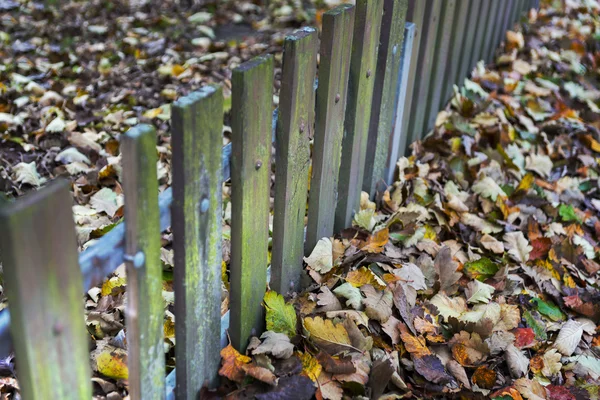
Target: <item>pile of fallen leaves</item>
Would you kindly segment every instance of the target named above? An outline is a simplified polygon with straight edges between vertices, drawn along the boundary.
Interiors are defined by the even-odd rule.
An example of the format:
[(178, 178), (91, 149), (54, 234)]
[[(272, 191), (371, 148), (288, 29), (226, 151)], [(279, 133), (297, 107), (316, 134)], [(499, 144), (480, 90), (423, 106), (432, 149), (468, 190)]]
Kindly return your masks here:
[(441, 397), (549, 400), (600, 399), (600, 266), (598, 262), (600, 231), (600, 5), (594, 1), (567, 1), (565, 10), (546, 8), (532, 13), (522, 31), (507, 32), (507, 43), (492, 66), (478, 65), (471, 79), (455, 94), (448, 108), (440, 113), (433, 134), (413, 147), (413, 156), (398, 160), (399, 179), (372, 204), (365, 195), (352, 227), (331, 238), (323, 238), (305, 261), (314, 285), (289, 300), (270, 290), (264, 298), (267, 332), (251, 341), (245, 356), (229, 346), (222, 351), (221, 375), (234, 385), (221, 388), (223, 392), (236, 388), (231, 397), (268, 399), (281, 398), (309, 399)]

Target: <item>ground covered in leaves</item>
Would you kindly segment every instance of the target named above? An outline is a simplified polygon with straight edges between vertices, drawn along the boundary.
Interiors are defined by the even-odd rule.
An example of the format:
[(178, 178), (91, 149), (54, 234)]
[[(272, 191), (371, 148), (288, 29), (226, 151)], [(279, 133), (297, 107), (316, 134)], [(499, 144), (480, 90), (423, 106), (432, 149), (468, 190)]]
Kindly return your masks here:
[(397, 181), (372, 204), (365, 195), (353, 226), (332, 238), (323, 238), (305, 261), (313, 286), (288, 300), (270, 290), (264, 298), (267, 332), (252, 340), (245, 356), (230, 346), (223, 350), (220, 374), (229, 380), (219, 394), (230, 392), (230, 398), (279, 398), (339, 400), (345, 398), (466, 398), (575, 400), (600, 398), (600, 288), (599, 283), (600, 177), (600, 5), (594, 1), (566, 1), (567, 9), (545, 8), (531, 15), (521, 30), (508, 32), (506, 46), (501, 50), (494, 66), (479, 65), (438, 118), (435, 131), (424, 142), (415, 144), (412, 157), (399, 159)]

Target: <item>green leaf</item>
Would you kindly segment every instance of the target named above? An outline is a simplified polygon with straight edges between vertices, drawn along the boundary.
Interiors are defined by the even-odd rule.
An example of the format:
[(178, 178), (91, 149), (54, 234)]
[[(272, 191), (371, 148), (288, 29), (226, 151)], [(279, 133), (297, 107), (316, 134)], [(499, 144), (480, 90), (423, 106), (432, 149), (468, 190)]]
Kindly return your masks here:
[(547, 340), (547, 335), (545, 325), (540, 321), (528, 310), (523, 313), (523, 317), (528, 327), (532, 328), (534, 332), (537, 339), (543, 341)]
[(563, 221), (568, 222), (575, 221), (580, 223), (582, 222), (578, 216), (577, 216), (575, 211), (572, 205), (569, 205), (561, 204), (559, 208), (559, 214), (561, 218)]
[(544, 301), (538, 298), (532, 298), (530, 302), (536, 306), (537, 310), (543, 315), (554, 321), (564, 320), (565, 316), (557, 306), (550, 302)]
[(266, 324), (267, 330), (286, 334), (289, 338), (293, 338), (296, 334), (297, 317), (294, 308), (291, 304), (286, 304), (283, 296), (274, 291), (267, 291), (263, 299), (266, 309)]
[(483, 257), (478, 260), (465, 263), (463, 272), (472, 279), (476, 279), (480, 281), (484, 281), (487, 279), (492, 277), (498, 272), (499, 268), (496, 264), (488, 258)]

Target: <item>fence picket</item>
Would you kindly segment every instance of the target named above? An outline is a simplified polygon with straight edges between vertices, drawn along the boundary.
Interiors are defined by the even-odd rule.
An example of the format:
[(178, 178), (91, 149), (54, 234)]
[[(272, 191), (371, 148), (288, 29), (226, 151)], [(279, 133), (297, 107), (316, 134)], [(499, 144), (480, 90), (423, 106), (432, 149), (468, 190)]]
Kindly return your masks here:
[(477, 29), (473, 46), (473, 50), (470, 63), (470, 68), (474, 68), (479, 61), (483, 59), (483, 51), (485, 40), (485, 33), (487, 28), (488, 20), (489, 14), (490, 16), (491, 2), (494, 0), (481, 0), (482, 4), (477, 24)]
[(200, 90), (180, 99), (174, 103), (172, 108), (173, 190), (172, 221), (174, 257), (175, 266), (174, 273), (176, 343), (177, 399), (196, 399), (200, 390), (205, 383), (212, 388), (218, 384), (218, 371), (220, 363), (220, 334), (222, 238), (222, 161), (221, 156), (223, 116), (223, 95), (221, 86), (206, 86)]
[(302, 260), (304, 253), (304, 223), (306, 211), (309, 169), (311, 161), (310, 154), (310, 139), (313, 130), (315, 107), (314, 83), (317, 63), (318, 34), (314, 28), (303, 28), (286, 37), (284, 47), (279, 110), (276, 132), (276, 165), (273, 234), (273, 244), (271, 266), (271, 288), (283, 294), (300, 289), (300, 279), (302, 271)]
[(411, 80), (409, 76), (409, 71), (415, 62), (412, 58), (412, 50), (414, 43), (415, 32), (416, 28), (414, 23), (406, 22), (402, 51), (401, 68), (399, 72), (400, 76), (397, 89), (396, 108), (392, 137), (390, 141), (390, 145), (388, 157), (388, 166), (386, 171), (386, 175), (387, 182), (393, 182), (396, 170), (396, 164), (400, 156), (404, 155), (406, 150), (407, 132), (402, 129), (406, 129), (407, 111), (410, 107), (410, 103), (407, 99), (407, 90)]
[(323, 14), (323, 27), (320, 48), (319, 83), (316, 94), (316, 109), (312, 167), (305, 246), (305, 254), (309, 255), (320, 238), (332, 236), (333, 232), (335, 211), (337, 200), (338, 178), (341, 156), (341, 152), (350, 65), (355, 7), (351, 5), (341, 5)]
[(473, 0), (458, 0), (456, 7), (456, 18), (453, 22), (452, 37), (450, 45), (449, 58), (444, 77), (445, 86), (442, 93), (440, 105), (443, 106), (450, 100), (453, 95), (453, 88), (455, 84), (460, 86), (462, 79), (459, 74), (461, 65), (461, 54), (465, 46), (465, 42), (469, 27), (468, 20), (471, 4)]
[(502, 25), (507, 14), (509, 9), (510, 4), (510, 0), (506, 0), (500, 3), (497, 13), (496, 18), (494, 18), (494, 23), (492, 37), (491, 39), (492, 43), (488, 56), (488, 62), (491, 63), (495, 62), (495, 57), (496, 51), (500, 43), (500, 38)]
[(72, 199), (67, 181), (58, 180), (39, 190), (26, 195), (13, 203), (7, 203), (0, 207), (0, 225), (2, 229), (0, 244), (3, 266), (4, 289), (8, 298), (11, 314), (11, 332), (18, 364), (18, 377), (21, 396), (25, 399), (88, 399), (92, 397), (91, 375), (89, 365), (88, 338), (83, 317), (82, 281), (77, 259), (77, 244), (71, 207)]
[(372, 101), (377, 61), (378, 49), (383, 8), (383, 0), (357, 0), (350, 70), (348, 96), (342, 145), (342, 151), (344, 155), (341, 159), (338, 186), (338, 197), (334, 228), (337, 232), (351, 224), (354, 212), (358, 211), (360, 200), (360, 193), (364, 176), (364, 170)]
[(469, 15), (467, 21), (467, 30), (465, 40), (460, 55), (460, 65), (458, 74), (456, 81), (459, 87), (461, 87), (465, 79), (469, 74), (474, 65), (470, 62), (473, 57), (473, 47), (477, 30), (478, 23), (482, 6), (482, 0), (469, 0)]
[(406, 97), (407, 107), (404, 114), (401, 128), (402, 136), (401, 140), (404, 144), (401, 148), (400, 154), (405, 155), (409, 153), (409, 146), (405, 143), (412, 143), (413, 133), (409, 130), (412, 117), (419, 104), (413, 100), (418, 89), (417, 81), (415, 78), (421, 65), (421, 47), (426, 45), (426, 32), (425, 27), (427, 16), (428, 2), (421, 0), (410, 0), (407, 15), (407, 20), (415, 24), (415, 29), (413, 41), (409, 78), (407, 82)]
[(512, 11), (514, 7), (515, 0), (507, 0), (507, 4), (504, 13), (502, 22), (499, 31), (497, 39), (497, 45), (499, 46), (504, 40), (504, 36), (506, 31), (509, 27), (511, 23), (511, 17)]
[(129, 391), (131, 399), (163, 399), (165, 395), (165, 363), (163, 339), (163, 330), (164, 308), (162, 296), (162, 265), (160, 259), (160, 229), (158, 199), (156, 136), (155, 129), (149, 125), (139, 125), (129, 130), (122, 138), (123, 164), (123, 185), (125, 196), (125, 209), (126, 229), (125, 244), (127, 283), (127, 301), (126, 318), (128, 350)]
[(231, 201), (232, 199), (231, 248), (230, 336), (232, 345), (244, 353), (250, 336), (260, 334), (264, 325), (263, 311), (261, 305), (266, 288), (269, 216), (270, 166), (272, 116), (273, 60), (272, 56), (262, 56), (247, 62), (232, 71), (232, 107), (235, 111), (232, 116)]
[(453, 63), (453, 60), (449, 60), (453, 27), (455, 23), (457, 7), (457, 0), (445, 0), (442, 6), (440, 25), (437, 36), (435, 46), (435, 51), (430, 80), (432, 83), (427, 98), (424, 130), (428, 131), (434, 127), (436, 118), (441, 108), (442, 95), (448, 82), (444, 79), (446, 71), (449, 70), (449, 65)]
[(490, 10), (488, 14), (485, 30), (484, 40), (482, 44), (482, 54), (481, 58), (486, 62), (486, 64), (490, 62), (491, 55), (495, 49), (495, 46), (493, 40), (494, 31), (496, 23), (499, 13), (499, 7), (501, 2), (496, 1), (492, 1), (490, 6)]
[(421, 46), (418, 63), (418, 69), (415, 76), (415, 89), (412, 100), (416, 107), (411, 112), (411, 119), (409, 127), (409, 131), (411, 135), (411, 142), (422, 138), (426, 132), (424, 132), (425, 126), (425, 115), (427, 108), (427, 99), (431, 82), (431, 72), (432, 72), (438, 33), (440, 26), (439, 22), (441, 15), (443, 0), (425, 0), (427, 7), (427, 16), (425, 19), (423, 27), (423, 34), (421, 38)]
[(375, 76), (375, 83), (367, 146), (364, 180), (361, 187), (372, 196), (380, 184), (384, 190), (386, 185), (384, 173), (386, 169), (390, 139), (392, 135), (394, 115), (396, 109), (397, 87), (399, 79), (399, 73), (402, 56), (402, 48), (407, 7), (407, 0), (385, 0), (378, 56), (377, 69)]

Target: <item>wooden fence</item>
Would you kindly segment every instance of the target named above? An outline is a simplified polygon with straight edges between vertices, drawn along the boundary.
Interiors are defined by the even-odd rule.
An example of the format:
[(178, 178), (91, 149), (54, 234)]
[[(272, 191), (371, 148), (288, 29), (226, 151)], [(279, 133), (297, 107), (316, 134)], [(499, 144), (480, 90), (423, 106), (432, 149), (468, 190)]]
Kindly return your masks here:
[[(490, 60), (505, 31), (525, 10), (538, 4), (529, 0), (358, 0), (355, 5), (342, 5), (324, 14), (320, 41), (316, 29), (304, 28), (285, 38), (282, 82), (274, 135), (272, 94), (274, 69), (272, 56), (257, 57), (232, 71), (232, 143), (222, 148), (223, 96), (220, 86), (208, 86), (173, 103), (172, 113), (173, 186), (157, 196), (155, 130), (149, 125), (136, 126), (122, 137), (125, 221), (78, 255), (68, 184), (61, 179), (0, 208), (0, 242), (6, 291), (11, 309), (0, 314), (1, 349), (8, 350), (6, 332), (9, 325), (18, 364), (18, 377), (24, 399), (83, 399), (91, 397), (88, 343), (81, 296), (125, 262), (127, 275), (127, 329), (129, 384), (132, 399), (196, 399), (201, 386), (218, 384), (219, 353), (228, 331), (233, 345), (243, 352), (251, 335), (259, 335), (264, 327), (262, 301), (266, 286), (268, 266), (270, 163), (272, 141), (274, 136), (276, 174), (270, 287), (284, 294), (301, 288), (302, 259), (320, 239), (350, 225), (354, 212), (358, 209), (361, 188), (373, 195), (380, 186), (391, 182), (395, 160), (406, 152), (406, 144), (418, 139), (431, 128), (438, 110), (452, 95), (452, 85), (463, 80), (478, 59)], [(172, 228), (175, 260), (176, 368), (165, 380), (160, 232)], [(221, 270), (222, 183), (230, 178), (232, 187), (230, 312), (220, 318)], [(320, 55), (316, 95), (314, 90), (318, 50)], [(303, 227), (308, 200), (308, 226)], [(307, 186), (311, 161), (310, 195)]]

